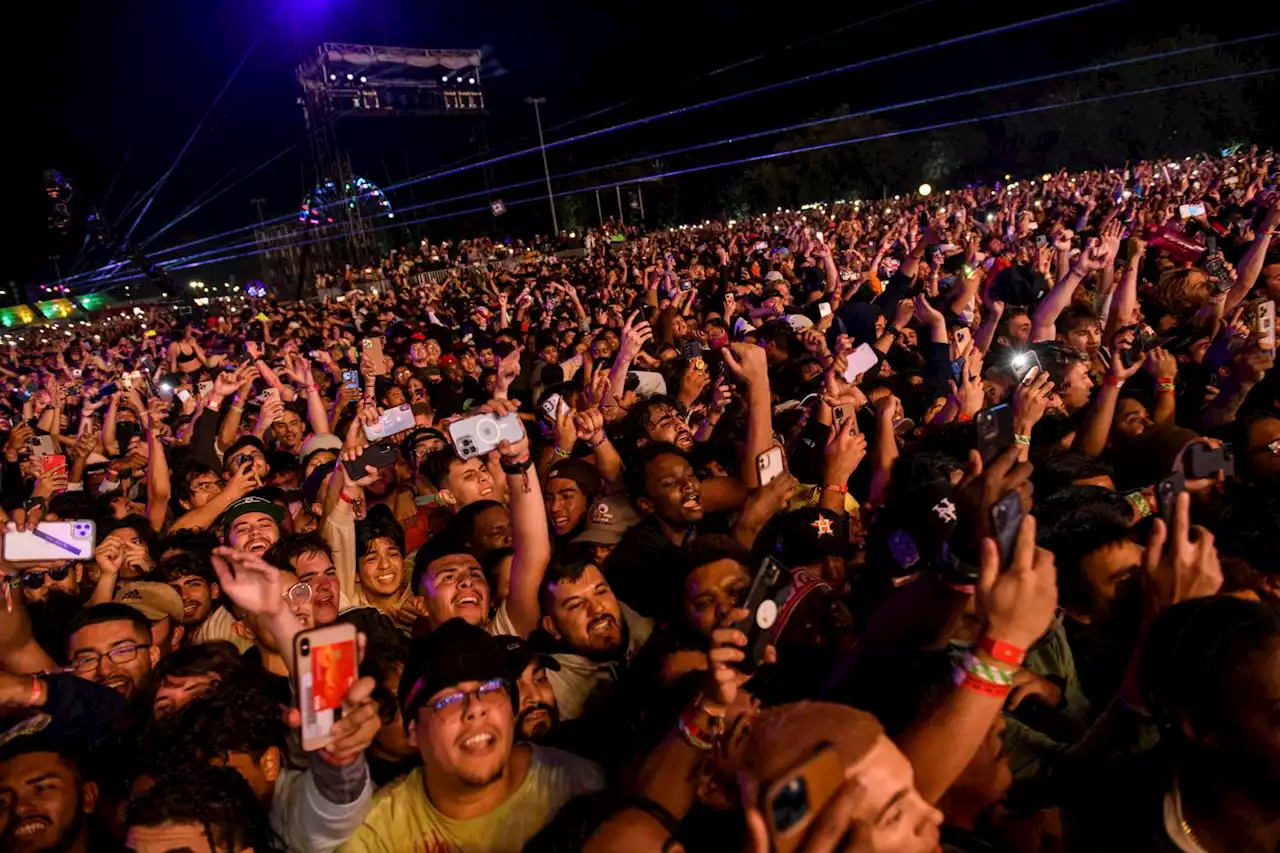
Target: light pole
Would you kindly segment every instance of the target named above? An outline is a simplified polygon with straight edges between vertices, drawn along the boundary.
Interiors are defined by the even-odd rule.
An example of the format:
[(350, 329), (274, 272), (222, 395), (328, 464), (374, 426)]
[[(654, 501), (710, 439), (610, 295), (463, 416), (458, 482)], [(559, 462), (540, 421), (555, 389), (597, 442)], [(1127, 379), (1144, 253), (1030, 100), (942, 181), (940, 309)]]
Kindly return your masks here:
[(553, 226), (553, 237), (558, 236), (559, 231), (552, 187), (545, 150), (545, 145), (541, 123), (539, 106), (547, 102), (545, 97), (531, 97), (524, 98), (524, 103), (533, 105), (534, 109), (545, 176)]

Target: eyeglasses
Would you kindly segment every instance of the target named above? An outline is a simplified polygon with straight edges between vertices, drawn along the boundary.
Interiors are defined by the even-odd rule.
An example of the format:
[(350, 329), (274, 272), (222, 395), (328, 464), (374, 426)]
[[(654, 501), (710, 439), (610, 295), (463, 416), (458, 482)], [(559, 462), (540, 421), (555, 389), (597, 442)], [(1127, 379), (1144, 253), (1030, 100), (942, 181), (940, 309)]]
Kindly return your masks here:
[(487, 702), (491, 700), (504, 699), (509, 696), (507, 681), (499, 678), (484, 682), (471, 691), (458, 691), (440, 697), (433, 702), (428, 703), (435, 713), (445, 717), (456, 718), (461, 715), (464, 705), (464, 700), (470, 697), (479, 702)]
[(114, 664), (118, 665), (128, 663), (135, 659), (139, 650), (149, 648), (152, 644), (147, 643), (141, 644), (128, 643), (114, 648), (104, 654), (87, 654), (73, 660), (69, 666), (77, 673), (87, 673), (96, 670), (104, 657), (109, 659)]
[(283, 594), (282, 598), (288, 602), (293, 608), (307, 604), (312, 598), (313, 592), (311, 586), (306, 582), (299, 582), (289, 587)]
[(66, 564), (49, 570), (34, 570), (23, 572), (18, 578), (24, 587), (34, 590), (43, 587), (47, 578), (55, 583), (61, 582), (67, 578), (71, 570), (71, 564)]

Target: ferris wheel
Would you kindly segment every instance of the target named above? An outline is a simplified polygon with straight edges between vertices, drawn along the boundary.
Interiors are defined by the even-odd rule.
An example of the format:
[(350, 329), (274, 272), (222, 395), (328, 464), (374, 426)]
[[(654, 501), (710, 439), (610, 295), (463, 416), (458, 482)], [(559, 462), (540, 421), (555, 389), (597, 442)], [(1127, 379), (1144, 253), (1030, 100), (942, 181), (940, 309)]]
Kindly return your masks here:
[(305, 225), (316, 226), (331, 224), (344, 219), (370, 219), (380, 216), (394, 219), (394, 213), (387, 197), (376, 184), (359, 176), (353, 176), (350, 181), (340, 183), (330, 180), (321, 183), (303, 200), (299, 215), (299, 222)]

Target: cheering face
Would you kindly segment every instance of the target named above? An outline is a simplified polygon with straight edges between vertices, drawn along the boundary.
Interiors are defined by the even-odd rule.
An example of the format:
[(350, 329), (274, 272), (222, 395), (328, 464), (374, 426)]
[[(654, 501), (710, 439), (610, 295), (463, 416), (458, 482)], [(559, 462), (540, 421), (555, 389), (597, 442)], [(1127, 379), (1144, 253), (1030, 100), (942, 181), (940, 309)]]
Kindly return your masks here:
[(395, 594), (405, 583), (404, 558), (399, 546), (392, 540), (385, 538), (377, 538), (370, 542), (366, 553), (361, 556), (357, 567), (359, 583), (369, 592), (383, 597)]
[(453, 554), (435, 560), (427, 568), (421, 582), (421, 592), (427, 599), (427, 618), (433, 629), (454, 617), (460, 617), (472, 625), (481, 626), (488, 620), (490, 593), (488, 584), (478, 561), (470, 554)]
[(339, 604), (339, 584), (336, 574), (336, 570), (329, 555), (321, 551), (315, 551), (296, 558), (291, 562), (300, 581), (311, 587), (312, 595), (310, 603), (315, 624), (321, 626), (331, 624), (337, 619)]
[(519, 711), (515, 724), (517, 737), (522, 740), (536, 741), (547, 734), (559, 721), (557, 702), (546, 668), (541, 660), (535, 659), (526, 666), (518, 683), (519, 699)]
[(86, 832), (85, 820), (96, 804), (97, 789), (94, 783), (81, 784), (72, 768), (54, 752), (32, 752), (18, 755), (0, 763), (0, 848), (8, 853), (56, 853), (73, 849)]
[(130, 620), (88, 624), (72, 634), (68, 643), (69, 659), (75, 676), (111, 687), (130, 699), (145, 687), (160, 656), (160, 650), (152, 644), (150, 632), (142, 632)]
[(22, 583), (22, 594), (27, 603), (46, 600), (52, 590), (70, 596), (77, 596), (84, 567), (78, 562), (47, 561), (25, 564), (20, 576)]
[(1076, 412), (1088, 405), (1094, 386), (1086, 365), (1082, 363), (1074, 363), (1067, 369), (1060, 392), (1061, 399), (1069, 412)]
[(274, 435), (281, 446), (292, 451), (300, 448), (306, 434), (306, 426), (301, 417), (291, 410), (286, 409), (281, 417), (273, 426)]
[(193, 630), (204, 622), (208, 615), (218, 594), (217, 584), (210, 584), (203, 578), (197, 575), (185, 575), (168, 583), (182, 598), (183, 608), (182, 624)]
[(614, 651), (622, 646), (624, 639), (622, 629), (623, 620), (619, 602), (597, 566), (588, 564), (579, 579), (562, 581), (548, 587), (554, 604), (551, 613), (543, 617), (543, 627), (556, 638), (565, 642), (576, 651), (587, 654)]
[(451, 465), (444, 487), (452, 496), (457, 509), (483, 499), (496, 500), (493, 477), (478, 456)]
[(549, 518), (556, 536), (563, 536), (578, 527), (585, 517), (588, 509), (588, 499), (576, 481), (565, 478), (554, 478), (548, 481), (545, 501)]
[(233, 548), (260, 555), (280, 538), (279, 526), (269, 514), (257, 512), (250, 512), (237, 517), (228, 531), (228, 545)]
[(675, 409), (664, 405), (656, 405), (649, 410), (645, 426), (645, 432), (650, 441), (656, 443), (670, 443), (687, 452), (693, 447), (693, 433)]
[(642, 511), (653, 513), (666, 523), (675, 527), (686, 527), (702, 519), (704, 511), (700, 496), (701, 484), (689, 462), (682, 457), (674, 454), (663, 454), (650, 461), (645, 471), (645, 490), (647, 497), (639, 498), (637, 502)]
[(483, 788), (500, 779), (506, 770), (514, 739), (514, 711), (508, 688), (482, 690), (480, 682), (464, 682), (435, 694), (421, 706), (410, 731), (411, 742), (419, 749), (428, 781), (435, 779), (448, 780), (450, 784), (473, 788)]

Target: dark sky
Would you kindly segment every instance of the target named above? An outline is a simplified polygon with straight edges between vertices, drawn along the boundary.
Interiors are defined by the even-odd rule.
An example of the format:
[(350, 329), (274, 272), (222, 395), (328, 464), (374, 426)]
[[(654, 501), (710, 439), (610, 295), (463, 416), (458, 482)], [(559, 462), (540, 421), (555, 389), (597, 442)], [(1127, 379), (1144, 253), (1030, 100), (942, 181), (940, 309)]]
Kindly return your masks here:
[[(662, 0), (448, 3), (420, 0), (263, 0), (71, 2), (24, 5), (23, 15), (33, 17), (9, 70), (11, 166), (16, 198), (5, 214), (6, 247), (0, 277), (26, 282), (52, 280), (51, 253), (61, 254), (64, 273), (76, 256), (83, 231), (79, 224), (57, 238), (47, 230), (40, 170), (54, 166), (68, 175), (76, 189), (71, 211), (79, 223), (116, 180), (104, 208), (112, 218), (163, 174), (236, 65), (260, 36), (260, 41), (137, 230), (148, 236), (218, 181), (234, 179), (303, 136), (293, 68), (323, 40), (444, 48), (484, 48), (489, 67), (507, 72), (483, 80), (491, 115), (486, 121), (350, 119), (338, 128), (358, 172), (383, 185), (477, 154), (486, 142), (498, 154), (535, 142), (527, 94), (545, 94), (544, 123), (549, 128), (605, 107), (618, 108), (548, 134), (549, 140), (846, 63), (1075, 7), (1085, 2), (975, 4), (956, 0), (900, 0), (884, 4), (824, 2), (765, 4)], [(1168, 4), (1129, 2), (1059, 22), (885, 64), (656, 123), (550, 153), (553, 173), (799, 120), (841, 105), (867, 106), (1071, 67), (1187, 27), (1223, 39), (1276, 27), (1276, 13), (1230, 3), (1218, 21), (1202, 3), (1182, 21)], [(314, 179), (304, 143), (151, 244), (158, 248), (248, 223), (257, 216), (248, 199), (264, 197), (267, 216), (288, 214)], [(537, 155), (393, 196), (396, 205), (482, 188), (485, 177), (501, 185), (539, 176)], [(545, 228), (546, 207), (528, 204), (509, 220), (512, 230)], [(707, 161), (768, 151), (774, 139), (707, 157)], [(1275, 135), (1277, 87), (1270, 87), (1267, 134)], [(1270, 60), (1280, 59), (1273, 39), (1254, 47)], [(429, 233), (446, 237), (449, 226), (433, 222)], [(948, 117), (984, 108), (973, 100)], [(847, 25), (879, 14), (880, 20), (858, 26)]]

